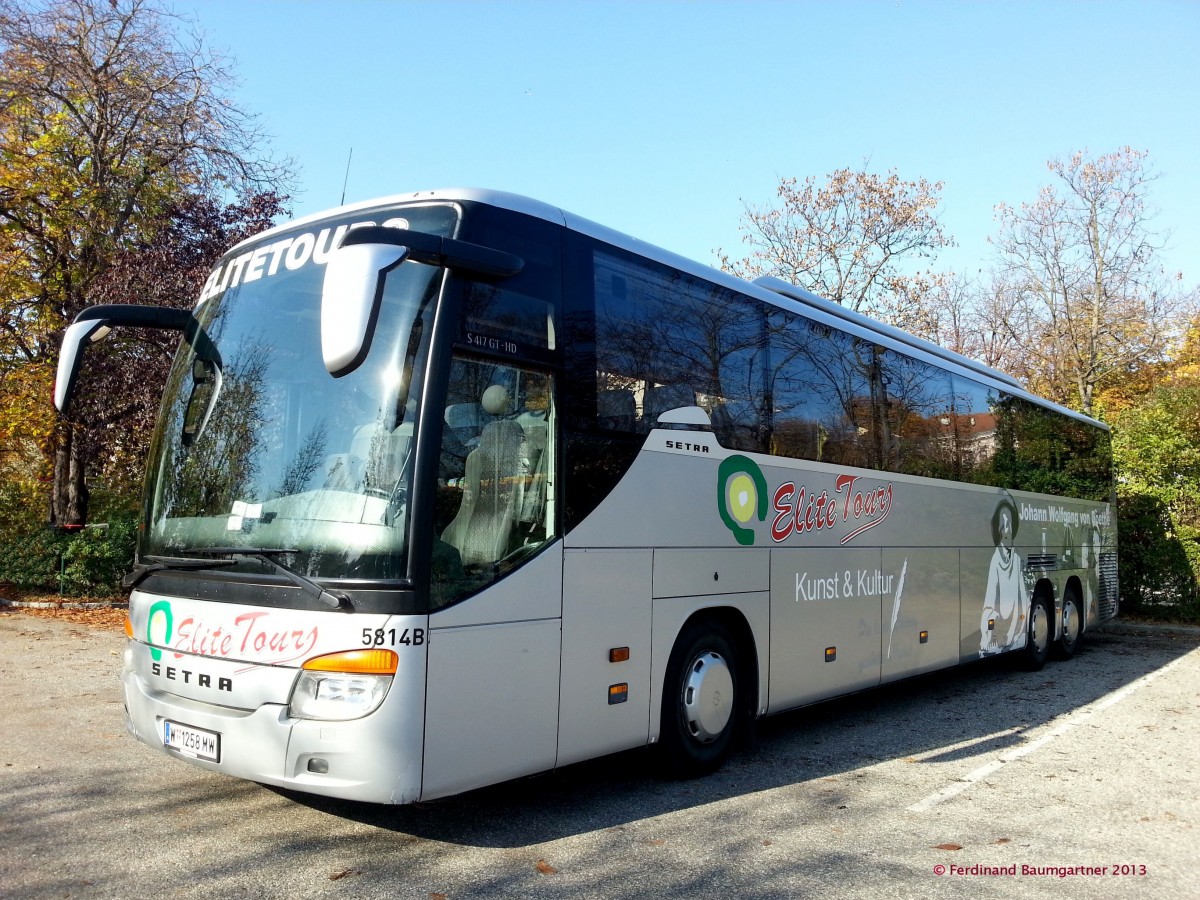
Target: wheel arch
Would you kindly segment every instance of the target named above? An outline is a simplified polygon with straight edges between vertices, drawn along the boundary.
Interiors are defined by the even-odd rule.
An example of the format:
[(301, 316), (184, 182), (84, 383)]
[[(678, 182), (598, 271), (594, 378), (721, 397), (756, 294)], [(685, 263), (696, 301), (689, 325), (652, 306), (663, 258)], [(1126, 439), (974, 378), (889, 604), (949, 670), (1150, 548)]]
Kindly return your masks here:
[(677, 598), (655, 601), (650, 729), (649, 740), (653, 745), (660, 737), (657, 711), (661, 709), (665, 680), (669, 657), (681, 635), (697, 622), (711, 621), (721, 626), (735, 642), (743, 657), (739, 675), (747, 682), (743, 685), (744, 697), (748, 703), (748, 714), (751, 719), (759, 717), (766, 709), (766, 686), (769, 642), (769, 604), (765, 593), (756, 601), (752, 595), (742, 595), (735, 598), (714, 598), (710, 605), (694, 608), (695, 598)]
[(1052, 579), (1043, 575), (1035, 582), (1030, 595), (1031, 599), (1038, 596), (1045, 596), (1052, 605), (1056, 604), (1060, 594), (1058, 587)]
[(753, 631), (743, 612), (735, 607), (719, 606), (699, 610), (692, 614), (680, 629), (680, 634), (695, 622), (707, 620), (715, 622), (723, 627), (732, 637), (739, 652), (744, 654), (738, 674), (747, 681), (743, 686), (743, 698), (749, 703), (748, 712), (751, 718), (757, 717), (759, 709), (757, 700), (760, 694), (759, 675), (759, 657), (757, 645)]

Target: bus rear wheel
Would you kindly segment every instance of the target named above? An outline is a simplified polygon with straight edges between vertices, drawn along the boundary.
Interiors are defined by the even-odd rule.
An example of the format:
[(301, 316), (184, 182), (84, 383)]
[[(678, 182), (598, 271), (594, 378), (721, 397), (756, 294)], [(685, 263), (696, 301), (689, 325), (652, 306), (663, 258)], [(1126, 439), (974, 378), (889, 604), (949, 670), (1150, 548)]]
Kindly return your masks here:
[(1023, 669), (1032, 672), (1042, 670), (1049, 655), (1052, 636), (1052, 619), (1049, 602), (1044, 594), (1036, 594), (1032, 601), (1027, 624), (1026, 646), (1022, 652)]
[(1054, 650), (1056, 658), (1064, 660), (1069, 659), (1075, 655), (1083, 641), (1083, 629), (1082, 606), (1078, 594), (1073, 590), (1069, 590), (1064, 597), (1062, 616), (1062, 633), (1060, 638), (1055, 644)]
[(744, 717), (737, 646), (725, 628), (715, 621), (697, 621), (689, 624), (680, 634), (669, 659), (664, 688), (660, 727), (659, 752), (667, 775), (687, 778), (701, 776), (716, 770), (726, 759)]

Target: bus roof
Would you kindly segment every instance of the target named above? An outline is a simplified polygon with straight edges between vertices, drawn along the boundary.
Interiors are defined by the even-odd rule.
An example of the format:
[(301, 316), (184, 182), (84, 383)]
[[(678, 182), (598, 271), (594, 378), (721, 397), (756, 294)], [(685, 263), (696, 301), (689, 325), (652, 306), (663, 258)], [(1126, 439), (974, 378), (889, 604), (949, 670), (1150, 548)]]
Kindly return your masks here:
[(1108, 426), (1077, 411), (1064, 407), (1031, 393), (1015, 378), (979, 362), (859, 313), (777, 278), (764, 277), (748, 282), (722, 270), (677, 254), (549, 204), (521, 195), (497, 190), (473, 188), (451, 188), (392, 195), (344, 205), (281, 224), (239, 243), (234, 249), (281, 231), (356, 211), (414, 202), (475, 202), (545, 220), (695, 276), (862, 337), (876, 340), (885, 345), (986, 383), (1074, 418), (1108, 430)]

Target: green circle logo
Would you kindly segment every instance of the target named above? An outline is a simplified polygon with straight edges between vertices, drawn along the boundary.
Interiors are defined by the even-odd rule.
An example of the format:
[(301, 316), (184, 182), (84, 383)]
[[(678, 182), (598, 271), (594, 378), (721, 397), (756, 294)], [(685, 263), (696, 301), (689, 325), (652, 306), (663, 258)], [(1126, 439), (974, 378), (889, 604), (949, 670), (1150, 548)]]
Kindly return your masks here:
[(739, 544), (748, 546), (754, 543), (755, 534), (752, 528), (746, 527), (754, 518), (762, 522), (767, 516), (767, 486), (765, 478), (756, 463), (744, 456), (734, 455), (723, 460), (718, 470), (718, 508), (722, 520)]

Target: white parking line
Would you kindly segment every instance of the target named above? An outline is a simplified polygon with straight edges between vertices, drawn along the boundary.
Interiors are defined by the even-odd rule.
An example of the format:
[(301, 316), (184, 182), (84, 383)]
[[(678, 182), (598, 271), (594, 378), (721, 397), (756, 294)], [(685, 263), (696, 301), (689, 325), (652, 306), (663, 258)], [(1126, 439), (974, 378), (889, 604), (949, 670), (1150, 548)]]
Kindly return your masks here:
[(925, 812), (943, 802), (956, 796), (1000, 769), (1006, 764), (1022, 758), (1044, 747), (1056, 738), (1085, 723), (1098, 713), (1113, 706), (1168, 672), (1185, 659), (1186, 655), (1178, 658), (1159, 669), (1145, 675), (1122, 688), (1050, 723), (1059, 722), (1047, 733), (1005, 753), (996, 759), (973, 770), (951, 784), (908, 807), (908, 811), (916, 813)]

